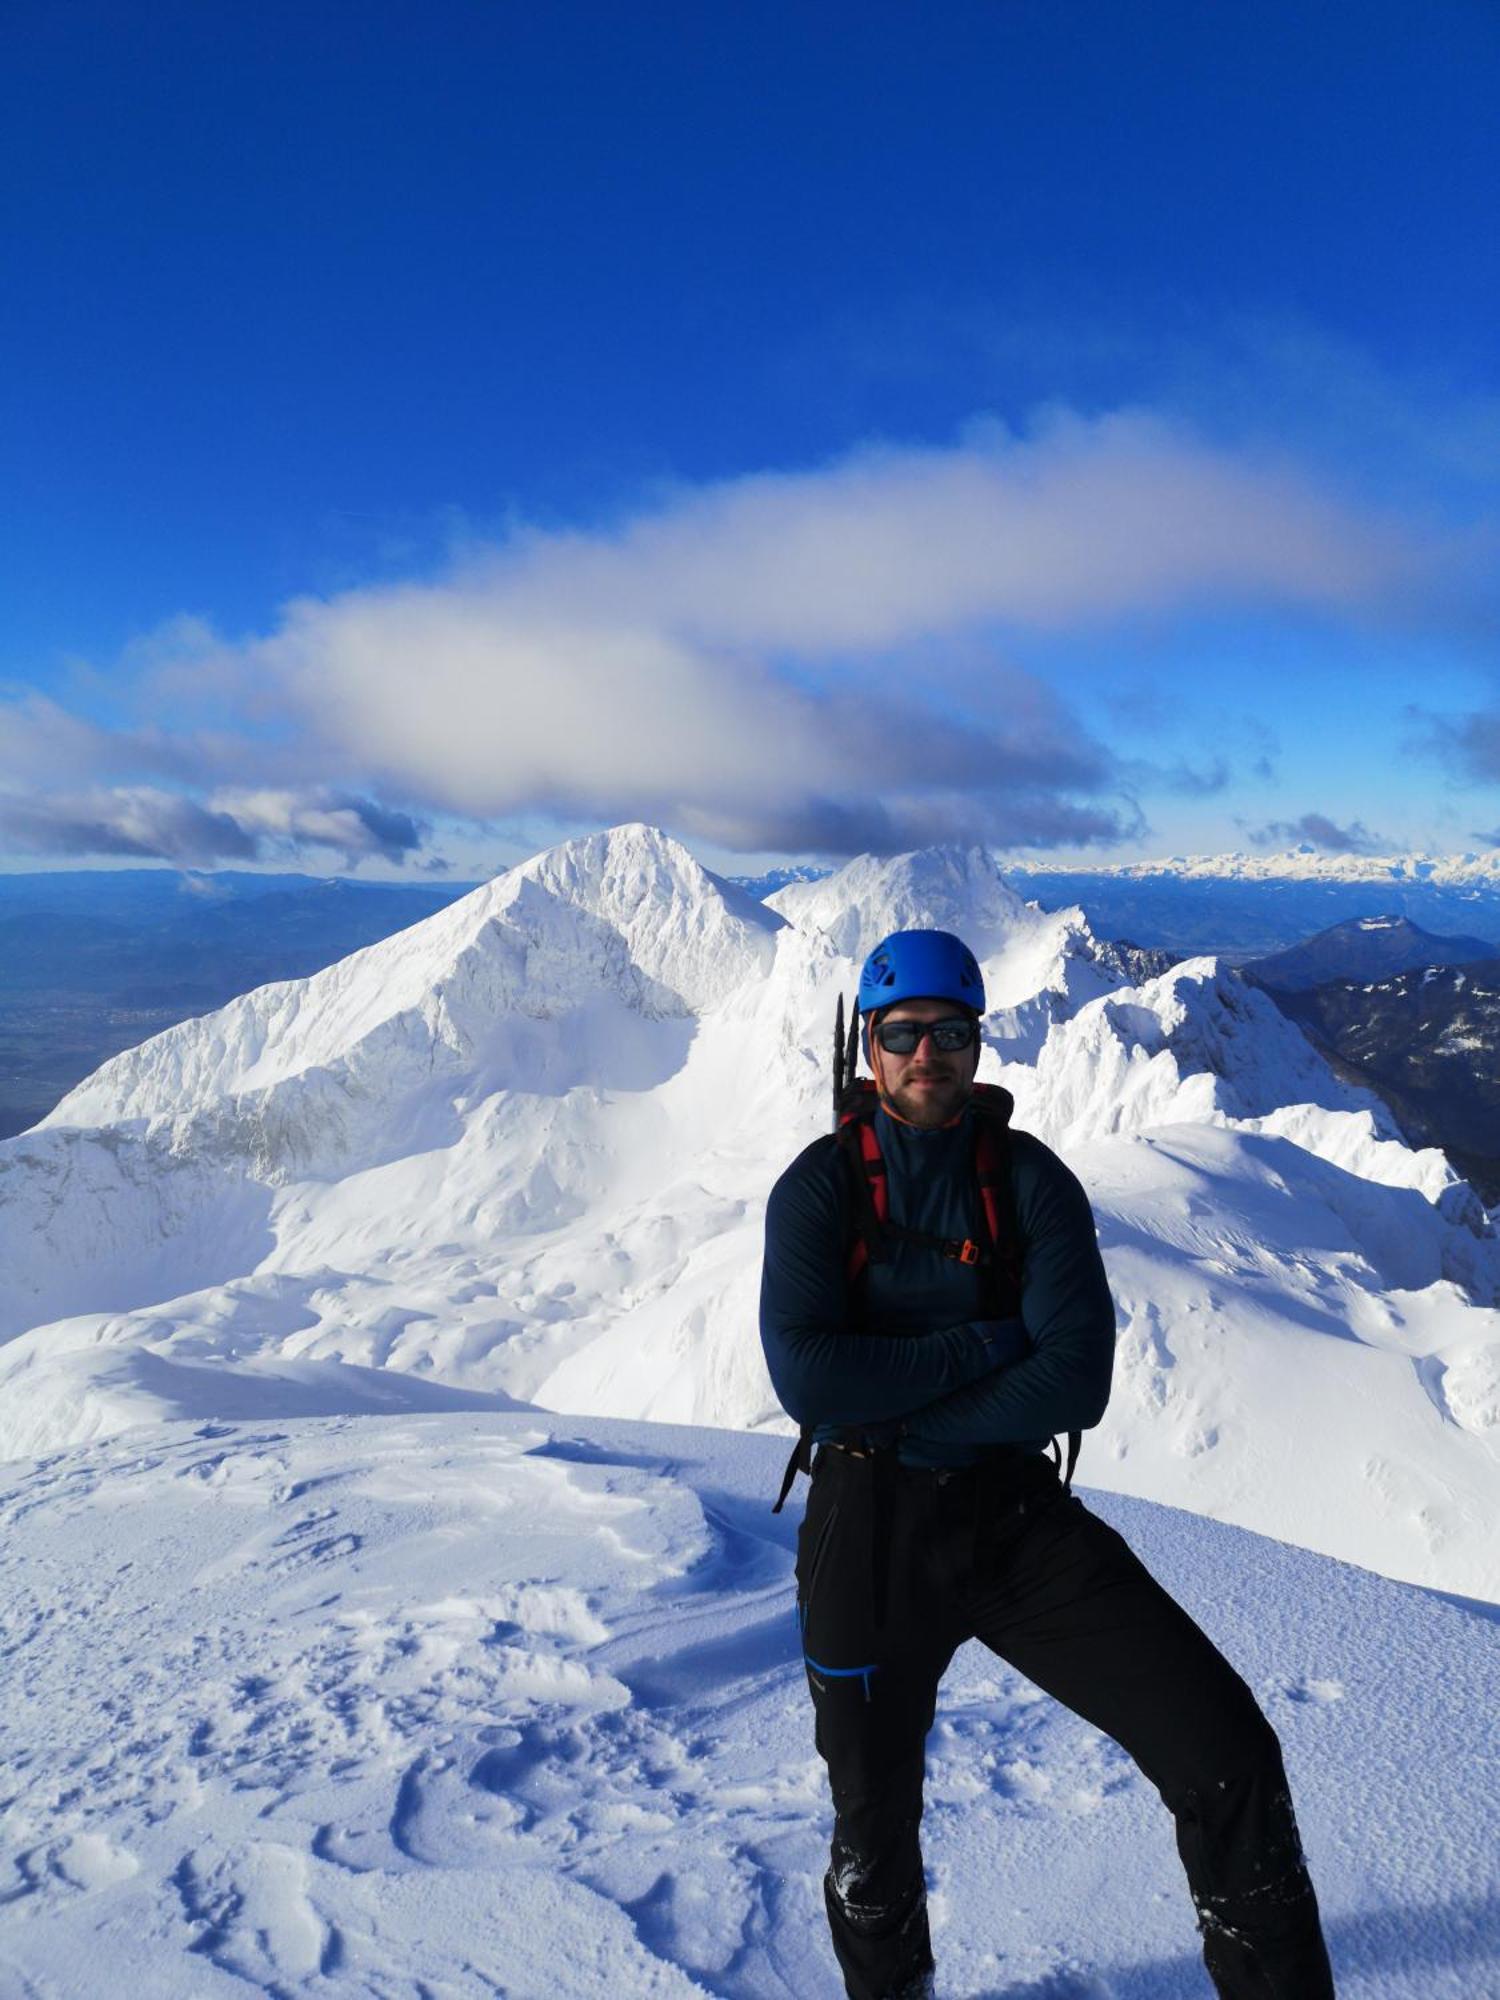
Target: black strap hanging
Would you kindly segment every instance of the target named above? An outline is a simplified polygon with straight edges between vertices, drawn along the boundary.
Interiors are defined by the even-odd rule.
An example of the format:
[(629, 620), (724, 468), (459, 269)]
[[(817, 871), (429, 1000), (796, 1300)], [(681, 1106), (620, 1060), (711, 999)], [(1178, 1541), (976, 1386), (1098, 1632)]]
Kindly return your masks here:
[(1082, 1434), (1080, 1430), (1072, 1430), (1067, 1434), (1068, 1442), (1067, 1462), (1063, 1480), (1064, 1491), (1071, 1491), (1071, 1484), (1081, 1448)]
[(778, 1497), (771, 1511), (776, 1514), (781, 1511), (799, 1471), (811, 1475), (812, 1427), (803, 1427), (786, 1465)]
[(1071, 1484), (1081, 1448), (1082, 1434), (1077, 1429), (1066, 1433), (1067, 1439), (1066, 1463), (1061, 1445), (1056, 1437), (1049, 1440), (1048, 1450), (1055, 1467), (1062, 1475), (1062, 1487), (1065, 1492), (1071, 1492)]

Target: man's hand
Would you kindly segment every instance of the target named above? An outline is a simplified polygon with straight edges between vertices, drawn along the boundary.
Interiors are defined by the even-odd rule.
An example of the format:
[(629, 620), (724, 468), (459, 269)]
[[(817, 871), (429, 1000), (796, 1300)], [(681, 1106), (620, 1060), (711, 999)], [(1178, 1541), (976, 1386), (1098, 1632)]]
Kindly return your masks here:
[[(970, 1332), (979, 1339), (990, 1361), (991, 1371), (1003, 1369), (1026, 1357), (1032, 1350), (1022, 1319), (1014, 1318), (966, 1322)], [(860, 1426), (867, 1444), (872, 1449), (895, 1444), (913, 1425), (927, 1405), (923, 1404), (892, 1419)], [(987, 1382), (990, 1376), (980, 1378)]]

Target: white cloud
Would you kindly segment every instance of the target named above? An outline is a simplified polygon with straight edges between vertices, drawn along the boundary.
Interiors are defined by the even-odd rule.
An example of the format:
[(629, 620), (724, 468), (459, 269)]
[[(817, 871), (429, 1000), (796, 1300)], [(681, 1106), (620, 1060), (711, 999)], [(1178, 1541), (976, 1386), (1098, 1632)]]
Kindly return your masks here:
[(0, 840), (20, 851), (60, 855), (141, 857), (191, 866), (299, 855), (310, 847), (332, 850), (350, 867), (369, 857), (400, 862), (419, 844), (420, 828), (407, 814), (394, 813), (369, 800), (333, 793), (215, 791), (201, 799), (145, 785), (47, 793), (0, 790)]
[[(1018, 844), (1115, 838), (1134, 822), (1109, 754), (1040, 680), (1002, 662), (998, 634), (1077, 627), (1125, 614), (1234, 597), (1352, 610), (1373, 604), (1420, 556), (1392, 527), (1345, 510), (1285, 469), (1222, 455), (1142, 414), (1088, 423), (1060, 417), (1027, 442), (988, 427), (951, 451), (871, 450), (820, 472), (757, 475), (675, 495), (607, 532), (522, 533), (430, 584), (374, 588), (290, 605), (280, 630), (253, 649), (255, 675), (273, 677), (330, 746), (392, 787), (440, 809), (493, 817), (534, 807), (588, 819), (650, 815), (732, 846), (877, 846), (966, 832)], [(980, 631), (991, 644), (952, 651), (954, 640)]]
[(0, 704), (0, 782), (6, 779), (44, 786), (125, 772), (174, 775), (191, 755), (187, 747), (156, 726), (117, 732), (78, 716), (44, 695), (29, 693)]
[[(316, 842), (354, 853), (409, 854), (421, 829), (382, 823), (376, 799), (488, 821), (534, 812), (577, 823), (648, 817), (729, 849), (846, 852), (969, 837), (1017, 847), (1114, 841), (1141, 827), (1133, 792), (1151, 773), (1119, 762), (1057, 691), (1013, 662), (1024, 635), (1105, 628), (1111, 619), (1235, 601), (1362, 615), (1401, 591), (1428, 558), (1419, 538), (1340, 503), (1289, 466), (1216, 448), (1143, 412), (1088, 421), (1057, 412), (1027, 438), (986, 423), (950, 450), (871, 448), (817, 471), (760, 474), (672, 492), (603, 530), (516, 531), (496, 547), (467, 552), (439, 579), (294, 601), (269, 636), (234, 647), (191, 618), (146, 635), (121, 665), (146, 701), (199, 725), (190, 736), (149, 723), (113, 732), (36, 697), (1, 713), (0, 779), (33, 786), (117, 783), (118, 792), (59, 799), (54, 812), (13, 810), (38, 839), (141, 838), (154, 813), (164, 842)], [(193, 823), (180, 791), (205, 793)]]
[(337, 791), (240, 790), (221, 788), (211, 795), (210, 806), (229, 819), (262, 848), (269, 846), (296, 852), (306, 847), (323, 847), (340, 853), (351, 863), (373, 856), (391, 862), (400, 861), (419, 847), (423, 828), (411, 815), (384, 807), (371, 799)]

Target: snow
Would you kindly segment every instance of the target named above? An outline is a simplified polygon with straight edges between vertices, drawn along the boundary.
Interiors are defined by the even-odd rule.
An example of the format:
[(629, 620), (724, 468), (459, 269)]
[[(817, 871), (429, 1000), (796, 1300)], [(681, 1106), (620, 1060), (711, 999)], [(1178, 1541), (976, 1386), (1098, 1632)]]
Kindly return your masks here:
[[(835, 1994), (820, 1899), (829, 1813), (791, 1617), (795, 1509), (771, 1516), (789, 1429), (767, 1382), (754, 1323), (764, 1199), (778, 1171), (827, 1121), (832, 1005), (885, 930), (938, 922), (975, 944), (990, 994), (981, 1074), (1014, 1089), (1019, 1123), (1059, 1149), (1091, 1193), (1120, 1322), (1115, 1394), (1081, 1461), (1090, 1496), (1230, 1653), (1282, 1733), (1343, 1996), (1500, 1996), (1494, 1801), (1500, 1479), (1500, 1252), (1492, 1219), (1438, 1153), (1408, 1148), (1378, 1101), (1340, 1081), (1266, 998), (1212, 958), (1140, 983), (1080, 914), (1025, 904), (979, 849), (864, 860), (757, 905), (660, 832), (637, 824), (564, 844), (312, 979), (271, 985), (115, 1058), (0, 1154), (0, 1802), (0, 2000), (59, 2000), (102, 1990), (189, 2000), (255, 1993), (399, 1998)], [(947, 1677), (930, 1748), (926, 1840), (944, 1992), (1002, 2000), (1186, 2000), (1205, 1986), (1167, 1819), (1118, 1748), (973, 1647)]]
[[(1168, 877), (1185, 880), (1370, 882), (1500, 890), (1500, 851), (1433, 856), (1418, 854), (1379, 856), (1350, 853), (1322, 853), (1307, 847), (1275, 853), (1173, 856), (1157, 860), (1125, 863), (1089, 863), (1089, 874), (1126, 880)], [(1005, 872), (1018, 878), (1053, 872), (1042, 864), (1019, 857), (1003, 861)]]
[(1053, 1023), (1070, 1017), (1077, 1007), (1125, 983), (1125, 973), (1111, 945), (1094, 938), (1082, 911), (1074, 906), (1050, 913), (1022, 900), (1003, 880), (987, 850), (976, 848), (942, 848), (886, 859), (863, 857), (819, 881), (791, 885), (768, 899), (769, 906), (800, 927), (824, 935), (836, 953), (856, 968), (879, 940), (899, 929), (929, 926), (960, 932), (983, 965), (987, 1001), (986, 1040), (1008, 1060), (1034, 1061)]
[[(604, 1036), (577, 1049), (566, 1074), (557, 1075), (557, 1040), (516, 1033), (510, 1016), (530, 1025), (603, 1009), (614, 1027), (621, 1011), (647, 1023), (692, 1016), (769, 969), (780, 919), (733, 886), (708, 875), (679, 844), (648, 827), (628, 826), (564, 845), (521, 865), (427, 919), (306, 978), (263, 986), (212, 1015), (181, 1024), (110, 1060), (42, 1120), (40, 1130), (130, 1122), (235, 1101), (241, 1116), (253, 1105), (271, 1158), (282, 1166), (287, 1145), (305, 1137), (308, 1166), (357, 1151), (367, 1132), (386, 1134), (405, 1095), (444, 1076), (468, 1077), (478, 1063), (490, 1089), (506, 1084), (545, 1052), (559, 1085), (582, 1076), (607, 1084), (641, 1049), (611, 1053)], [(278, 1088), (290, 1082), (325, 1115), (283, 1127)], [(495, 1020), (508, 1021), (503, 1044), (492, 1046)]]
[[(838, 1991), (820, 1902), (830, 1811), (794, 1634), (793, 1515), (769, 1513), (784, 1450), (779, 1439), (522, 1411), (165, 1422), (0, 1469), (0, 1616), (8, 1693), (0, 1718), (0, 1995), (46, 2000), (104, 1991), (182, 2000), (241, 1994), (583, 2000), (615, 1995), (832, 1998)], [(1281, 1736), (1343, 2000), (1470, 2000), (1500, 1991), (1493, 1715), (1500, 1697), (1494, 1614), (1169, 1508), (1088, 1493), (1245, 1674)], [(1207, 1990), (1168, 1819), (1151, 1787), (1115, 1745), (973, 1644), (946, 1676), (931, 1740), (924, 1835), (942, 1993), (996, 2000), (1186, 2000)]]
[(409, 929), (306, 980), (269, 986), (110, 1061), (31, 1132), (0, 1145), (0, 1457), (50, 1452), (158, 1420), (491, 1411), (524, 1403), (584, 1415), (786, 1433), (758, 1348), (756, 1309), (764, 1196), (785, 1163), (826, 1125), (833, 998), (853, 992), (860, 956), (890, 927), (928, 920), (960, 930), (979, 951), (990, 998), (981, 1074), (1013, 1088), (1018, 1122), (1060, 1150), (1093, 1197), (1121, 1329), (1113, 1404), (1085, 1447), (1085, 1476), (1103, 1487), (1194, 1509), (1414, 1583), (1500, 1601), (1500, 1422), (1492, 1381), (1500, 1344), (1500, 1251), (1492, 1221), (1439, 1153), (1408, 1148), (1377, 1100), (1340, 1082), (1269, 1000), (1213, 958), (1192, 960), (1139, 985), (1076, 911), (1045, 914), (1014, 895), (981, 849), (866, 860), (758, 906), (652, 828), (627, 826), (549, 851)]

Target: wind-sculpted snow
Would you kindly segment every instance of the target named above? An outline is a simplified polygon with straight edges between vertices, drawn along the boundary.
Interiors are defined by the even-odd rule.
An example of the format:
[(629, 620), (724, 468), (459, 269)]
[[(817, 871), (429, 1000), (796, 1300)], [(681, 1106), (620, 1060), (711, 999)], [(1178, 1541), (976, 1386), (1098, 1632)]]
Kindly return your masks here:
[[(10, 2000), (103, 1994), (199, 2000), (306, 1994), (333, 2000), (689, 2000), (831, 2000), (839, 1990), (821, 1903), (830, 1810), (794, 1628), (793, 1516), (768, 1513), (780, 1441), (529, 1413), (162, 1424), (0, 1471), (0, 1993)], [(1497, 1773), (1487, 1722), (1500, 1698), (1493, 1620), (1471, 1609), (1176, 1510), (1089, 1494), (1242, 1672), (1280, 1734), (1343, 2000), (1468, 2000), (1500, 1990), (1500, 1869), (1489, 1825)], [(1169, 1820), (1152, 1786), (1113, 1742), (972, 1644), (946, 1675), (929, 1744), (924, 1837), (942, 1992), (975, 2000), (1194, 2000), (1206, 1982)]]
[(1090, 1004), (1049, 1036), (1023, 1094), (1024, 1112), (1060, 1146), (1097, 1134), (1142, 1129), (1165, 1123), (1259, 1119), (1298, 1105), (1368, 1116), (1373, 1137), (1407, 1150), (1393, 1119), (1373, 1093), (1342, 1083), (1294, 1025), (1285, 1019), (1269, 998), (1210, 957), (1183, 962), (1137, 989), (1124, 990)]
[[(1475, 1597), (1500, 1598), (1493, 1534), (1500, 1341), (1493, 1248), (1447, 1222), (1416, 1188), (1388, 1187), (1311, 1156), (1285, 1138), (1187, 1124), (1091, 1143), (1070, 1156), (1092, 1193), (1119, 1318), (1114, 1395), (1103, 1425), (1086, 1440), (1087, 1476), (1112, 1487), (1255, 1523), (1262, 1532), (1328, 1548), (1385, 1573), (1439, 1578)], [(1493, 1303), (1485, 1308), (1452, 1273), (1466, 1244)]]
[(827, 1126), (833, 998), (852, 994), (862, 953), (890, 927), (941, 922), (976, 943), (990, 995), (982, 1073), (1014, 1089), (1019, 1123), (1059, 1149), (1093, 1196), (1122, 1325), (1116, 1395), (1084, 1458), (1093, 1479), (1224, 1516), (1398, 1576), (1500, 1600), (1500, 1267), (1492, 1224), (1440, 1154), (1410, 1149), (1377, 1101), (1339, 1081), (1270, 1002), (1212, 959), (1140, 983), (1074, 911), (1048, 916), (1020, 902), (978, 850), (867, 860), (759, 908), (660, 833), (628, 826), (552, 850), (422, 923), (305, 981), (264, 988), (108, 1063), (36, 1130), (0, 1147), (0, 1457), (55, 1449), (164, 1414), (276, 1417), (304, 1410), (494, 1406), (494, 1398), (570, 1412), (785, 1432), (759, 1350), (756, 1304), (765, 1194), (787, 1161)]
[(135, 1132), (109, 1126), (83, 1132), (42, 1127), (0, 1145), (0, 1343), (38, 1323), (131, 1300), (166, 1298), (223, 1283), (257, 1264), (274, 1246), (271, 1191), (237, 1172), (235, 1163), (177, 1145), (170, 1131)]
[[(1291, 1139), (1300, 1149), (1378, 1184), (1416, 1188), (1469, 1238), (1488, 1233), (1482, 1205), (1437, 1149), (1411, 1149), (1385, 1105), (1373, 1093), (1342, 1081), (1267, 996), (1209, 957), (1186, 962), (1140, 987), (1101, 998), (1053, 1030), (1032, 1068), (1008, 1077), (1017, 1098), (1017, 1119), (1064, 1153), (1094, 1137), (1180, 1124), (1219, 1124)], [(1454, 1247), (1476, 1270), (1471, 1245)]]
[[(169, 1319), (159, 1346), (136, 1339), (110, 1340), (111, 1325), (86, 1319), (47, 1327), (45, 1338), (23, 1334), (6, 1354), (7, 1378), (13, 1389), (6, 1434), (12, 1456), (45, 1450), (58, 1431), (58, 1406), (67, 1409), (67, 1432), (78, 1441), (111, 1436), (138, 1425), (175, 1419), (273, 1420), (290, 1416), (369, 1415), (515, 1409), (528, 1407), (505, 1394), (471, 1392), (393, 1368), (294, 1357), (272, 1350), (235, 1360), (208, 1340), (174, 1339)], [(27, 1368), (41, 1375), (40, 1394), (28, 1395)], [(294, 1309), (283, 1317), (293, 1324), (307, 1316)]]

